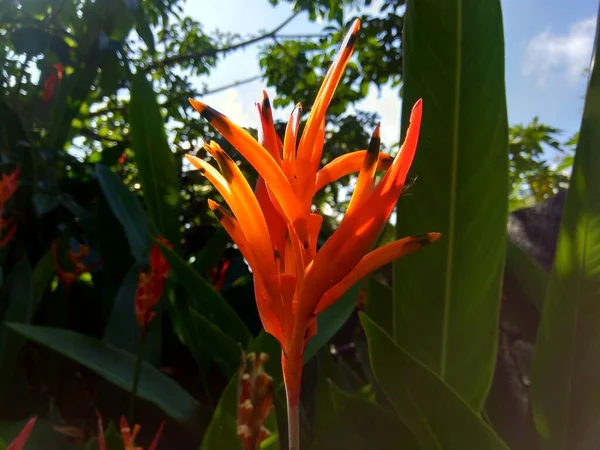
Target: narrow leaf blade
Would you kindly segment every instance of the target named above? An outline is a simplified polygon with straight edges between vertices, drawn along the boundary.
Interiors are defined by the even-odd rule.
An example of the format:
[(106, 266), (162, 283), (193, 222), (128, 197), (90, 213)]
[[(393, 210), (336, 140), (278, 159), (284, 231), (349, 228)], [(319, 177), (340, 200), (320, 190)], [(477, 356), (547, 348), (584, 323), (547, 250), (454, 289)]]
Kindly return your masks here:
[(361, 320), (367, 336), (371, 364), (377, 380), (401, 420), (414, 435), (416, 440), (424, 450), (434, 449), (489, 450), (509, 450), (508, 447), (463, 399), (433, 372), (417, 360), (401, 347), (374, 322), (365, 315), (361, 315)]
[(410, 192), (398, 202), (397, 237), (432, 231), (442, 232), (442, 238), (433, 246), (395, 263), (394, 298), (394, 338), (407, 350), (439, 375), (477, 410), (481, 410), (492, 378), (497, 344), (497, 330), (505, 249), (506, 224), (508, 207), (508, 131), (504, 79), (504, 46), (500, 0), (481, 1), (477, 0), (408, 0), (407, 5), (403, 45), (404, 68), (403, 133), (407, 130), (410, 109), (419, 97), (423, 99), (423, 117), (418, 147), (411, 174), (418, 177)]
[(544, 449), (577, 450), (597, 449), (600, 438), (600, 210), (600, 123), (600, 69), (596, 64), (600, 55), (599, 37), (597, 33), (585, 104), (571, 180), (565, 203), (555, 258), (536, 342), (532, 375), (532, 391), (534, 419)]

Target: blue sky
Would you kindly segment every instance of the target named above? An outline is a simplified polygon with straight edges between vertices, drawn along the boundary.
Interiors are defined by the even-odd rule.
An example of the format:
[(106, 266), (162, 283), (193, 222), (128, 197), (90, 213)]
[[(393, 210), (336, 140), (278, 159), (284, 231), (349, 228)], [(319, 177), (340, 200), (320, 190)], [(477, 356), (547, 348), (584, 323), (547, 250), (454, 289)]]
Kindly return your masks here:
[[(535, 115), (543, 122), (563, 130), (565, 139), (579, 128), (586, 82), (584, 71), (589, 64), (595, 30), (595, 19), (598, 9), (598, 0), (502, 0), (506, 49), (506, 77), (507, 99), (510, 125), (529, 122)], [(288, 3), (274, 7), (266, 0), (253, 0), (251, 9), (247, 0), (222, 0), (210, 2), (188, 0), (184, 11), (203, 24), (207, 33), (216, 30), (238, 33), (243, 36), (256, 35), (261, 30), (270, 30), (286, 19), (292, 12)], [(267, 86), (261, 80), (205, 97), (205, 101), (223, 112), (243, 126), (256, 126), (257, 120), (254, 104), (260, 97), (261, 90)], [(261, 73), (258, 63), (259, 46), (253, 46), (226, 56), (209, 77), (199, 79), (198, 88), (203, 82), (211, 89)], [(387, 144), (396, 143), (399, 133), (400, 100), (396, 91), (385, 87), (380, 95), (375, 88), (360, 106), (365, 109), (378, 112), (382, 119), (382, 138)], [(310, 22), (306, 13), (296, 18), (282, 31), (287, 34), (319, 32), (324, 25)], [(279, 117), (287, 118), (289, 110), (279, 111)], [(376, 11), (380, 0), (375, 0), (370, 10)], [(268, 87), (269, 96), (275, 96), (275, 90)]]

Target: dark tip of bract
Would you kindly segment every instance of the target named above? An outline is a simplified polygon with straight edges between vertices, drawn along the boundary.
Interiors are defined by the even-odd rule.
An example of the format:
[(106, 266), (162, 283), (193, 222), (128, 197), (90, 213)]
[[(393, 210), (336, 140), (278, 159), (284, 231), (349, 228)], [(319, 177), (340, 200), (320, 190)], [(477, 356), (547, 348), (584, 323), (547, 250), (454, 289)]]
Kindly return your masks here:
[(381, 141), (380, 136), (380, 126), (378, 123), (373, 133), (368, 145), (367, 150), (368, 155), (376, 157), (378, 155), (380, 148)]
[(271, 107), (269, 98), (267, 92), (263, 90), (263, 94), (262, 107), (264, 109), (270, 109)]

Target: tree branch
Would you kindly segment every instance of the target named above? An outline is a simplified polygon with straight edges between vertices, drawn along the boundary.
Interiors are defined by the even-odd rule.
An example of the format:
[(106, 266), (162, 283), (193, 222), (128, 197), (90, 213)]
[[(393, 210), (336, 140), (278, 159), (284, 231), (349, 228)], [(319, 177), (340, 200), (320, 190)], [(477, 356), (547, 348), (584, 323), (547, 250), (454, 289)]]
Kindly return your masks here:
[(194, 59), (198, 59), (211, 56), (245, 47), (273, 37), (295, 18), (301, 12), (295, 12), (278, 26), (269, 32), (247, 40), (226, 47), (209, 49), (203, 51), (180, 55), (171, 56), (155, 62), (141, 69), (141, 71), (145, 73), (157, 69), (187, 60)]

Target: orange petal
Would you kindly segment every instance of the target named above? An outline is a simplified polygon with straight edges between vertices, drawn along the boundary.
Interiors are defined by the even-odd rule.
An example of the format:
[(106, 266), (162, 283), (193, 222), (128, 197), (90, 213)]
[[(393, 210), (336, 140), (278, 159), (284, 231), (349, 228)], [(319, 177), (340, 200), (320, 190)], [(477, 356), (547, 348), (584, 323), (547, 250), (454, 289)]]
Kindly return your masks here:
[(406, 176), (413, 158), (418, 138), (421, 115), (421, 103), (419, 100), (413, 109), (406, 139), (398, 155), (381, 181), (369, 196), (356, 208), (344, 217), (338, 228), (319, 250), (305, 276), (299, 301), (298, 320), (302, 323), (309, 319), (322, 296), (350, 272), (367, 252), (391, 213), (402, 190)]
[(248, 161), (264, 179), (269, 188), (273, 192), (288, 220), (295, 224), (304, 241), (307, 240), (307, 227), (303, 211), (286, 176), (281, 168), (267, 150), (262, 146), (247, 132), (233, 123), (225, 116), (201, 102), (190, 99), (192, 106), (234, 146)]
[(255, 194), (266, 221), (274, 250), (278, 251), (281, 255), (285, 248), (285, 238), (287, 231), (287, 227), (286, 222), (281, 213), (281, 208), (277, 208), (273, 203), (273, 200), (263, 179), (260, 177), (258, 178), (255, 190)]
[(355, 45), (358, 32), (360, 28), (360, 19), (355, 19), (345, 37), (340, 47), (333, 63), (329, 69), (319, 90), (309, 116), (303, 133), (300, 142), (298, 150), (298, 157), (302, 159), (312, 160), (313, 149), (321, 123), (325, 117), (325, 113), (331, 101), (334, 92), (341, 79), (345, 68), (354, 50)]
[(380, 146), (380, 126), (377, 124), (370, 141), (365, 155), (355, 188), (346, 213), (349, 214), (372, 192), (375, 174), (377, 167), (378, 158)]
[(96, 410), (96, 413), (98, 417), (98, 431), (97, 438), (99, 450), (107, 450), (106, 447), (106, 443), (104, 434), (104, 430), (102, 418), (98, 410)]
[(300, 104), (297, 104), (289, 118), (285, 133), (283, 152), (283, 166), (284, 172), (288, 178), (292, 178), (295, 172), (296, 147), (297, 147), (298, 132), (300, 123), (300, 118), (302, 114), (302, 108)]
[(266, 331), (274, 336), (282, 343), (283, 333), (279, 317), (282, 317), (282, 304), (275, 304), (271, 296), (264, 285), (262, 276), (257, 269), (258, 263), (245, 236), (243, 231), (236, 219), (230, 215), (219, 205), (215, 202), (209, 199), (208, 201), (209, 207), (215, 214), (223, 227), (237, 246), (253, 271), (255, 283), (255, 295), (258, 309), (261, 320)]
[(6, 450), (22, 450), (24, 447), (31, 433), (36, 421), (37, 417), (36, 415), (30, 419), (12, 442), (7, 448)]
[(309, 217), (309, 256), (311, 260), (315, 258), (318, 241), (318, 238), (321, 228), (323, 221), (323, 217), (318, 214), (311, 214)]
[[(358, 172), (361, 169), (367, 150), (361, 150), (345, 154), (336, 158), (320, 170), (317, 174), (315, 186), (315, 192), (317, 192), (328, 184), (334, 182), (343, 177), (352, 173)], [(386, 170), (391, 166), (393, 159), (390, 155), (379, 153), (378, 157), (376, 170)]]
[(363, 277), (390, 262), (413, 252), (430, 243), (434, 242), (440, 238), (440, 233), (431, 232), (426, 235), (407, 237), (385, 245), (372, 251), (363, 257), (355, 268), (333, 287), (324, 294), (315, 310), (315, 314), (319, 314), (323, 312), (337, 300), (349, 289), (357, 282), (361, 280)]
[(160, 425), (150, 445), (147, 450), (156, 450), (158, 443), (163, 431), (165, 425), (165, 421), (163, 420)]
[(262, 146), (266, 148), (273, 157), (279, 166), (282, 166), (281, 150), (282, 146), (280, 139), (275, 130), (271, 105), (266, 91), (263, 91), (263, 100), (261, 105), (257, 105), (261, 121), (261, 132), (259, 135), (259, 141)]
[(207, 146), (207, 150), (215, 157), (224, 174), (223, 176), (211, 165), (199, 158), (186, 154), (187, 159), (202, 172), (219, 191), (232, 210), (244, 232), (246, 239), (253, 244), (250, 250), (256, 257), (256, 263), (255, 270), (260, 271), (262, 276), (272, 276), (277, 273), (271, 240), (265, 219), (255, 195), (238, 167), (217, 144), (212, 143)]

